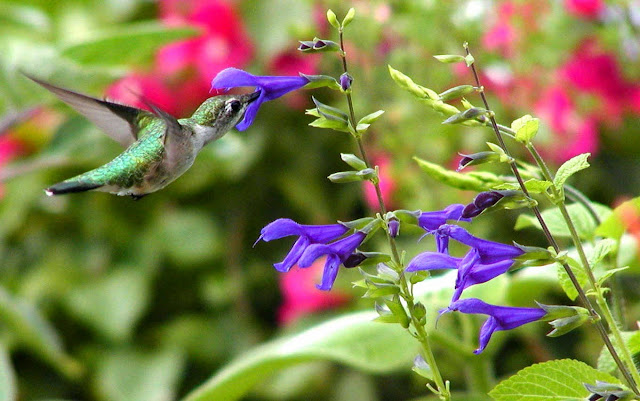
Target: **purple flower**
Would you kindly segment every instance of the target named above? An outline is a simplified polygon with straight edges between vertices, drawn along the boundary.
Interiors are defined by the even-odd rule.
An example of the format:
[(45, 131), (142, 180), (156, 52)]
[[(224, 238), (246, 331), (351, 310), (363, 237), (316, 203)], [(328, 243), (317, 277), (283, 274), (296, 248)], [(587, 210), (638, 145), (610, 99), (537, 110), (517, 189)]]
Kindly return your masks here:
[(471, 219), (462, 218), (462, 212), (465, 206), (461, 204), (453, 204), (440, 211), (424, 212), (419, 216), (418, 224), (420, 227), (429, 232), (437, 229), (442, 225), (446, 224), (447, 220), (464, 221), (469, 222)]
[(480, 256), (477, 249), (473, 247), (461, 261), (458, 266), (458, 273), (455, 285), (455, 290), (452, 298), (452, 302), (457, 302), (463, 291), (470, 286), (486, 282), (498, 276), (507, 272), (514, 262), (512, 259), (506, 259), (491, 263), (486, 264), (480, 263)]
[(227, 68), (218, 73), (212, 82), (212, 89), (221, 89), (226, 90), (237, 87), (255, 87), (260, 93), (259, 97), (247, 107), (243, 120), (237, 124), (236, 128), (241, 131), (246, 130), (252, 123), (257, 113), (260, 106), (263, 102), (275, 99), (284, 95), (287, 93), (301, 88), (310, 82), (306, 77), (300, 76), (257, 76), (236, 68)]
[(440, 211), (423, 212), (418, 219), (418, 225), (430, 234), (435, 234), (438, 252), (448, 252), (448, 237), (446, 236), (438, 235), (437, 231), (441, 225), (445, 225), (448, 220), (463, 221), (469, 222), (471, 219), (462, 217), (462, 213), (464, 209), (464, 205), (460, 204), (453, 204)]
[(308, 246), (298, 261), (298, 265), (302, 268), (311, 266), (314, 261), (320, 257), (326, 255), (327, 257), (324, 268), (321, 284), (315, 286), (321, 290), (330, 290), (337, 276), (339, 266), (344, 263), (362, 242), (366, 238), (366, 233), (360, 231), (330, 244), (316, 244)]
[(492, 305), (486, 303), (478, 299), (472, 298), (467, 298), (451, 303), (448, 308), (439, 312), (441, 314), (453, 311), (457, 311), (469, 314), (484, 314), (489, 316), (481, 328), (479, 338), (479, 347), (473, 352), (476, 354), (482, 352), (487, 345), (492, 335), (495, 331), (510, 330), (518, 327), (522, 325), (542, 319), (547, 314), (542, 308), (534, 308), (512, 307)]
[(345, 226), (341, 224), (321, 225), (302, 225), (297, 223), (290, 219), (281, 218), (267, 225), (261, 230), (261, 234), (256, 243), (261, 240), (268, 241), (294, 235), (300, 236), (294, 244), (288, 254), (282, 262), (273, 265), (279, 272), (287, 272), (297, 263), (301, 256), (310, 245), (315, 244), (324, 244), (338, 238), (350, 230)]
[(513, 260), (508, 259), (489, 264), (481, 264), (479, 254), (476, 249), (471, 249), (464, 258), (459, 258), (453, 257), (447, 254), (435, 252), (425, 252), (418, 255), (411, 260), (407, 266), (406, 271), (411, 272), (422, 270), (453, 269), (458, 269), (458, 273), (455, 285), (455, 291), (453, 295), (452, 302), (457, 301), (464, 290), (473, 285), (486, 282), (506, 272), (513, 265)]
[(525, 253), (521, 249), (512, 245), (504, 244), (491, 241), (479, 238), (472, 235), (462, 227), (447, 224), (440, 227), (435, 233), (436, 236), (442, 238), (446, 245), (442, 248), (437, 248), (441, 252), (445, 252), (448, 248), (448, 238), (452, 238), (459, 242), (476, 249), (478, 253), (480, 263), (486, 264), (490, 264), (509, 259), (513, 259)]

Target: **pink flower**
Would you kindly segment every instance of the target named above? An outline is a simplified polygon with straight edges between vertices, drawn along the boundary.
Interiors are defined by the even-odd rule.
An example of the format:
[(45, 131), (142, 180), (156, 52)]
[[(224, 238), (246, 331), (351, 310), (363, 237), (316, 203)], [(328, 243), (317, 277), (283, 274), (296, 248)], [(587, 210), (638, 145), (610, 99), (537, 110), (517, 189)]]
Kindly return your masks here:
[(278, 312), (278, 320), (282, 325), (286, 325), (290, 324), (304, 316), (320, 311), (338, 307), (348, 302), (350, 298), (347, 294), (341, 292), (335, 289), (331, 291), (321, 291), (316, 288), (316, 284), (322, 275), (325, 262), (324, 257), (315, 261), (310, 267), (302, 269), (294, 268), (286, 274), (280, 275), (280, 289), (282, 294), (283, 300)]
[(210, 80), (221, 70), (228, 67), (242, 67), (252, 58), (253, 48), (250, 40), (238, 15), (228, 2), (220, 0), (197, 0), (187, 1), (165, 0), (160, 2), (160, 12), (163, 21), (171, 26), (179, 26), (184, 25), (202, 28), (202, 35), (166, 46), (159, 52), (157, 58), (158, 70), (163, 75), (172, 75), (188, 69), (194, 69), (196, 77), (208, 89)]
[(549, 124), (554, 136), (544, 149), (545, 153), (555, 161), (559, 163), (579, 154), (588, 152), (595, 153), (598, 149), (598, 135), (597, 122), (594, 117), (583, 117), (579, 115), (574, 104), (566, 90), (559, 86), (552, 86), (544, 92), (535, 106), (536, 114)]
[(484, 34), (482, 38), (482, 45), (488, 50), (498, 52), (506, 56), (513, 53), (513, 47), (516, 36), (514, 29), (510, 25), (510, 24), (501, 20), (494, 25), (486, 32)]
[[(386, 155), (380, 155), (373, 158), (373, 164), (379, 166), (379, 184), (384, 202), (387, 208), (392, 210), (393, 194), (396, 188), (396, 184), (394, 179), (390, 172), (392, 164), (390, 158)], [(375, 187), (369, 181), (363, 182), (364, 199), (370, 209), (375, 210), (379, 210), (379, 204)]]
[[(22, 142), (17, 139), (13, 138), (7, 134), (0, 137), (0, 168), (5, 165), (18, 156), (25, 152), (25, 147)], [(0, 184), (0, 198), (4, 197), (4, 187)]]
[(141, 108), (148, 109), (144, 102), (145, 99), (164, 110), (175, 115), (179, 112), (178, 107), (177, 99), (158, 77), (150, 75), (145, 75), (134, 73), (116, 82), (109, 87), (106, 92), (108, 97), (121, 103)]
[(605, 7), (605, 4), (603, 0), (565, 0), (564, 2), (566, 10), (570, 13), (578, 17), (589, 19), (595, 19), (602, 14)]

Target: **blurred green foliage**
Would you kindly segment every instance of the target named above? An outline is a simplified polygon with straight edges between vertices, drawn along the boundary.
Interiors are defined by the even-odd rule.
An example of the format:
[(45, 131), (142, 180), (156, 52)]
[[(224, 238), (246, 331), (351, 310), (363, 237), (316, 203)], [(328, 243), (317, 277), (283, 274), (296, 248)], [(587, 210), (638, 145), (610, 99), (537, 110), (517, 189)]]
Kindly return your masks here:
[[(334, 135), (306, 126), (312, 120), (302, 112), (312, 104), (306, 97), (302, 107), (289, 107), (285, 101), (265, 104), (248, 132), (235, 132), (208, 146), (186, 174), (167, 188), (139, 201), (93, 192), (47, 199), (42, 188), (110, 160), (121, 150), (93, 126), (19, 74), (22, 70), (61, 86), (100, 97), (108, 84), (132, 71), (149, 69), (155, 51), (167, 43), (200, 34), (198, 27), (170, 27), (158, 21), (157, 4), (144, 0), (92, 1), (0, 0), (0, 115), (8, 118), (34, 106), (53, 107), (56, 117), (39, 123), (30, 121), (15, 127), (9, 135), (25, 142), (28, 154), (0, 168), (7, 176), (0, 205), (0, 400), (66, 399), (116, 401), (170, 400), (186, 395), (237, 356), (266, 341), (323, 319), (314, 315), (292, 327), (279, 327), (276, 316), (281, 300), (277, 274), (271, 266), (288, 251), (287, 241), (252, 246), (263, 226), (278, 217), (288, 217), (305, 224), (322, 224), (370, 215), (359, 185), (331, 185), (325, 177), (344, 167), (338, 153), (356, 152), (347, 135)], [(319, 21), (330, 6), (340, 18), (352, 4), (358, 12), (346, 35), (355, 106), (360, 117), (379, 109), (386, 111), (364, 140), (374, 156), (388, 156), (395, 187), (392, 203), (395, 208), (431, 210), (470, 200), (474, 194), (439, 186), (422, 172), (412, 156), (450, 166), (458, 151), (482, 149), (490, 131), (440, 125), (441, 119), (395, 85), (388, 75), (387, 63), (437, 91), (470, 82), (470, 76), (456, 77), (451, 68), (430, 58), (433, 54), (462, 53), (461, 43), (470, 41), (480, 67), (505, 64), (520, 72), (556, 66), (585, 32), (610, 38), (611, 31), (574, 21), (554, 6), (543, 30), (528, 39), (524, 57), (506, 60), (483, 50), (478, 42), (489, 23), (471, 12), (477, 1), (324, 1), (265, 0), (233, 2), (254, 43), (255, 57), (247, 69), (262, 74), (277, 53), (295, 49), (298, 40), (309, 40), (327, 32)], [(254, 390), (247, 399), (355, 400), (354, 394), (368, 394), (367, 400), (398, 400), (425, 395), (424, 383), (409, 373), (411, 359), (388, 367), (396, 372), (391, 381), (372, 378), (343, 366), (318, 362), (293, 367)], [(602, 155), (579, 184), (606, 204), (623, 195), (637, 194), (640, 183), (637, 141), (629, 141), (638, 121), (625, 121), (616, 132), (604, 131)], [(460, 387), (466, 369), (475, 369), (491, 358), (504, 361), (490, 376), (506, 375), (534, 360), (570, 355), (594, 362), (600, 350), (589, 333), (551, 343), (540, 339), (541, 327), (535, 333), (519, 331), (519, 339), (508, 343), (502, 352), (497, 345), (461, 370), (462, 360), (443, 368), (446, 377)], [(523, 274), (486, 290), (519, 304), (561, 296), (560, 288), (541, 273), (533, 277)], [(478, 235), (491, 232), (491, 239), (511, 241), (516, 212), (497, 221), (485, 216), (473, 227)], [(492, 100), (497, 115), (504, 124), (530, 111)], [(325, 56), (318, 65), (319, 73), (340, 76), (339, 60)], [(398, 239), (411, 256), (425, 247), (410, 236)], [(459, 330), (454, 324), (442, 324), (435, 333), (436, 343), (447, 344), (447, 332)], [(336, 94), (320, 90), (313, 93), (321, 102), (343, 107)], [(342, 271), (336, 287), (348, 288), (356, 273)], [(542, 242), (532, 231), (518, 238), (519, 243)], [(624, 186), (608, 179), (623, 170), (628, 180)], [(347, 310), (373, 307), (355, 297)], [(383, 350), (394, 353), (394, 344), (384, 344)], [(638, 305), (630, 302), (629, 313), (638, 312)], [(382, 346), (374, 341), (369, 346), (379, 351)], [(433, 302), (430, 314), (443, 305)], [(517, 350), (528, 343), (530, 352)], [(358, 345), (357, 334), (349, 346)], [(614, 156), (623, 147), (623, 158)], [(362, 361), (350, 365), (361, 369)]]

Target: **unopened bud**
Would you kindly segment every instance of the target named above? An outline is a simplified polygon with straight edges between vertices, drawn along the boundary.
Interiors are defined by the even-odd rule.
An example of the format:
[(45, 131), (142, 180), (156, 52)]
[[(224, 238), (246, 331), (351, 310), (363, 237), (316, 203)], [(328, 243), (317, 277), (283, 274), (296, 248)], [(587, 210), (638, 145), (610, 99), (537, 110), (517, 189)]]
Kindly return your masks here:
[(343, 262), (343, 266), (346, 268), (351, 268), (355, 267), (359, 265), (365, 260), (367, 259), (367, 257), (364, 253), (356, 252), (358, 253), (354, 253), (347, 257), (347, 259)]
[(314, 46), (314, 42), (312, 41), (299, 41), (300, 45), (298, 48), (298, 50), (303, 52), (312, 51)]
[(500, 160), (500, 155), (495, 152), (491, 151), (485, 151), (467, 155), (465, 154), (459, 154), (463, 157), (459, 162), (458, 168), (455, 171), (459, 171), (468, 166), (472, 165), (476, 165), (493, 162), (496, 162)]
[(346, 92), (350, 90), (353, 81), (353, 77), (348, 73), (346, 72), (341, 75), (339, 79), (341, 88), (342, 88), (342, 91)]
[(397, 219), (393, 219), (388, 222), (388, 226), (389, 234), (392, 238), (396, 238), (398, 236), (400, 227), (400, 223)]

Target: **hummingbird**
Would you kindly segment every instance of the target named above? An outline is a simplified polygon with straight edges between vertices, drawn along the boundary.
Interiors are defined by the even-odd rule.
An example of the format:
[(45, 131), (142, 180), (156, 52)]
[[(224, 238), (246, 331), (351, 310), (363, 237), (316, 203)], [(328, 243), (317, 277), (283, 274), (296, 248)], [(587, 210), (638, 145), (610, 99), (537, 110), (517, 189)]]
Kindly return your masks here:
[(236, 125), (243, 117), (248, 105), (259, 97), (261, 91), (240, 95), (223, 95), (211, 97), (204, 101), (189, 118), (178, 119), (150, 102), (144, 101), (151, 111), (95, 98), (59, 87), (25, 74), (30, 79), (51, 92), (97, 126), (126, 149), (111, 161), (99, 167), (53, 185), (44, 191), (49, 196), (96, 190), (123, 196), (130, 196), (136, 200), (150, 193), (160, 190), (186, 172), (193, 164), (197, 155), (206, 144), (222, 137)]

